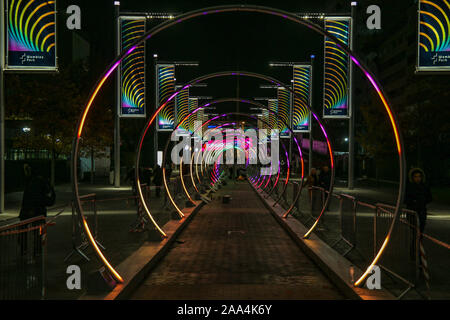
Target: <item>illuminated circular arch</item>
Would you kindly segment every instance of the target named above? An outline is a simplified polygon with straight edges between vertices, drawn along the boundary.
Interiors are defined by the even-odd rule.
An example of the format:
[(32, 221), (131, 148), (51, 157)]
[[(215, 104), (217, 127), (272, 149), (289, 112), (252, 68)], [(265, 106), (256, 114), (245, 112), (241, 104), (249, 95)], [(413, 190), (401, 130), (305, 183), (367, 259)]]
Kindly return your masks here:
[[(226, 99), (221, 99), (210, 102), (198, 107), (183, 118), (180, 122), (174, 129), (175, 130), (187, 120), (191, 116), (192, 116), (201, 109), (212, 104), (217, 104), (217, 103), (241, 101), (250, 104), (259, 106), (267, 109), (267, 107), (259, 103), (249, 100), (234, 98), (228, 98)], [(149, 120), (145, 126), (139, 139), (138, 150), (136, 150), (136, 168), (139, 168), (140, 164), (140, 155), (144, 139), (149, 127), (153, 123)], [(257, 120), (255, 117), (244, 113), (234, 112), (230, 112), (225, 114), (219, 115), (203, 123), (201, 127), (195, 129), (195, 131), (191, 133), (191, 135), (212, 121), (229, 115), (236, 115), (245, 116)], [(165, 172), (165, 168), (163, 168), (163, 179), (166, 191), (171, 202), (180, 217), (180, 218), (185, 217), (181, 210), (176, 204), (168, 188)], [(302, 164), (302, 180), (304, 177), (304, 166), (302, 152), (297, 140), (295, 140), (298, 148)], [(163, 154), (163, 163), (165, 163), (169, 141), (168, 139)], [(294, 206), (292, 206), (285, 212), (286, 216), (292, 210)], [(139, 170), (135, 171), (137, 181), (139, 181)], [(143, 206), (147, 210), (147, 214), (151, 216), (147, 206)], [(289, 125), (285, 123), (288, 129), (293, 133)], [(137, 182), (136, 188), (140, 188), (140, 183)], [(286, 148), (283, 143), (282, 145), (286, 153)], [(146, 201), (141, 197), (141, 202)], [(191, 199), (190, 195), (187, 194), (188, 198)], [(158, 226), (156, 225), (157, 228), (163, 230)], [(277, 114), (271, 110), (268, 111)], [(141, 190), (138, 194), (142, 194)], [(154, 218), (150, 218), (153, 222)], [(184, 181), (182, 181), (183, 185), (184, 187)], [(181, 90), (177, 92), (183, 91)]]
[(143, 42), (149, 39), (156, 34), (172, 26), (187, 20), (204, 15), (231, 12), (256, 12), (280, 17), (303, 25), (311, 29), (328, 38), (349, 55), (352, 60), (362, 71), (373, 87), (376, 91), (389, 117), (390, 122), (394, 132), (399, 161), (399, 186), (397, 199), (394, 212), (394, 218), (384, 241), (378, 252), (369, 266), (364, 273), (355, 283), (356, 287), (360, 285), (369, 274), (374, 266), (379, 260), (388, 244), (395, 226), (399, 217), (399, 211), (403, 198), (405, 178), (405, 159), (403, 138), (399, 129), (398, 122), (395, 114), (391, 108), (385, 93), (378, 81), (366, 66), (357, 57), (349, 47), (341, 42), (333, 35), (319, 26), (292, 13), (278, 9), (260, 6), (250, 5), (226, 5), (212, 7), (191, 11), (176, 17), (175, 19), (164, 22), (153, 28), (140, 38), (128, 49), (122, 52), (109, 66), (98, 81), (90, 94), (86, 105), (78, 121), (72, 147), (71, 160), (72, 158), (72, 187), (74, 198), (75, 208), (84, 231), (97, 256), (104, 264), (107, 269), (118, 282), (123, 282), (122, 278), (106, 259), (97, 245), (84, 216), (79, 195), (77, 173), (77, 160), (80, 138), (83, 131), (85, 121), (94, 100), (102, 86), (112, 73), (118, 66), (124, 57), (128, 56), (132, 52)]
[[(225, 98), (223, 99), (219, 99), (206, 103), (203, 105), (198, 107), (182, 119), (178, 125), (173, 129), (175, 130), (186, 121), (188, 120), (188, 118), (197, 112), (204, 107), (226, 102), (240, 102), (256, 106), (262, 109), (264, 109), (278, 116), (278, 113), (271, 110), (266, 106), (256, 101), (238, 98)], [(297, 147), (301, 161), (301, 177), (303, 181), (304, 175), (304, 164), (303, 157), (300, 146), (296, 138), (295, 139), (295, 134), (288, 124), (283, 120), (282, 120), (288, 129), (291, 133)], [(288, 177), (286, 180), (285, 185), (281, 194), (279, 198), (276, 200), (274, 205), (276, 205), (281, 198), (285, 191), (289, 180), (289, 172), (288, 173)], [(234, 115), (248, 116), (247, 114), (232, 112), (234, 113), (228, 113), (227, 115), (233, 114)], [(285, 218), (290, 213), (294, 206), (292, 206), (284, 215)], [(164, 160), (167, 152), (167, 147), (168, 143), (167, 143), (163, 154)], [(204, 125), (219, 117), (219, 116), (207, 121)], [(283, 147), (286, 153), (287, 153), (286, 149), (283, 142)], [(138, 166), (138, 161), (136, 161), (136, 169)], [(298, 195), (302, 190), (300, 187)], [(272, 190), (276, 187), (276, 183), (272, 189)], [(265, 122), (263, 119), (259, 121)], [(289, 164), (287, 169), (289, 170)], [(252, 118), (256, 120), (253, 116)], [(289, 159), (286, 160), (289, 162)], [(195, 133), (193, 132), (191, 135)], [(269, 125), (268, 123), (265, 124)], [(138, 172), (135, 173), (138, 174)]]

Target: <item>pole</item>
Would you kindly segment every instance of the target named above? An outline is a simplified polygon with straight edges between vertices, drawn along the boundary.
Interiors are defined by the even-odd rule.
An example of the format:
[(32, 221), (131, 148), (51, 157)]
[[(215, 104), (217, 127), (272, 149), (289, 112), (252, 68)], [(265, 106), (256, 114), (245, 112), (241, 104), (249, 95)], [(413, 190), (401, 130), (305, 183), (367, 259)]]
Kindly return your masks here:
[[(349, 66), (349, 117), (349, 135), (348, 142), (349, 140), (348, 153), (348, 189), (353, 190), (354, 188), (354, 170), (355, 150), (354, 146), (355, 126), (355, 112), (353, 94), (353, 79), (353, 63), (354, 62), (350, 61)], [(354, 28), (356, 12), (356, 2), (351, 2), (351, 15), (350, 38), (350, 48), (353, 52), (354, 44), (354, 32), (356, 29)]]
[[(158, 55), (154, 53), (154, 60), (155, 78), (154, 76), (155, 82), (155, 108), (159, 108), (158, 80)], [(154, 164), (156, 168), (158, 161), (158, 117), (157, 117), (155, 122), (154, 133)]]
[[(119, 189), (120, 185), (120, 141), (121, 143), (120, 134), (120, 101), (121, 99), (120, 94), (121, 82), (119, 69), (118, 67), (116, 74), (116, 81), (115, 110), (114, 133), (114, 186)], [(120, 55), (120, 25), (119, 21), (120, 9), (120, 1), (114, 1), (115, 11), (114, 20), (115, 18), (115, 40), (116, 38), (115, 47), (116, 55)]]
[(4, 43), (4, 37), (5, 33), (4, 26), (4, 1), (0, 1), (0, 213), (4, 213), (5, 197), (5, 92), (4, 69), (5, 56)]
[[(310, 112), (309, 123), (310, 127), (309, 138), (309, 155), (308, 160), (309, 164), (308, 169), (309, 169), (308, 176), (311, 171), (313, 167), (313, 126), (312, 115)], [(310, 80), (310, 89), (309, 102), (311, 110), (312, 110), (313, 97), (313, 67), (315, 56), (311, 54), (311, 59)]]

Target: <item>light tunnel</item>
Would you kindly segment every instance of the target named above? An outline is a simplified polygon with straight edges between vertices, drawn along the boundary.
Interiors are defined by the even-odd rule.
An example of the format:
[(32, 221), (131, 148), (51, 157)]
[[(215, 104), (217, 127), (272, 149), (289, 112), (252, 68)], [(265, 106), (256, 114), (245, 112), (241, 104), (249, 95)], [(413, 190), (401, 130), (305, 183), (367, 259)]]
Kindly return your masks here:
[[(220, 77), (231, 76), (243, 76), (260, 79), (275, 84), (279, 87), (283, 87), (290, 91), (294, 96), (298, 95), (294, 91), (285, 84), (275, 78), (260, 74), (251, 72), (237, 71), (227, 71), (214, 73), (202, 76), (192, 80), (169, 97), (157, 108), (153, 116), (149, 118), (142, 131), (136, 151), (136, 176), (138, 195), (143, 202), (143, 196), (139, 181), (139, 173), (140, 157), (144, 139), (147, 133), (158, 113), (172, 100), (181, 92), (187, 88), (206, 80)], [(304, 236), (306, 239), (316, 227), (321, 219), (330, 200), (333, 188), (335, 174), (334, 157), (330, 140), (322, 122), (316, 114), (311, 110), (310, 106), (306, 105), (316, 121), (317, 121), (324, 136), (327, 142), (328, 150), (330, 158), (331, 176), (330, 186), (326, 200), (321, 212), (313, 225)], [(150, 219), (162, 236), (166, 236), (163, 230), (157, 225), (144, 201), (143, 206)], [(211, 105), (213, 103), (207, 103), (191, 112), (180, 121), (180, 124), (184, 123), (190, 116), (202, 109)], [(285, 123), (286, 126), (292, 134), (292, 138), (297, 146), (301, 159), (303, 159), (300, 146), (289, 124)], [(269, 112), (274, 113), (265, 106), (249, 100), (241, 99), (237, 99), (241, 102), (256, 105), (265, 109), (269, 110)], [(183, 217), (183, 213), (175, 203), (171, 194), (169, 192), (169, 198), (179, 215)], [(205, 125), (228, 114), (223, 114), (208, 120)], [(163, 177), (164, 185), (167, 191), (167, 182), (165, 178), (165, 170), (163, 167)], [(284, 215), (285, 218), (294, 207), (293, 204)], [(302, 180), (304, 176), (304, 166), (302, 161)], [(301, 195), (299, 191), (296, 200)], [(167, 150), (162, 154), (166, 156)], [(218, 99), (218, 103), (224, 101)], [(241, 115), (251, 117), (246, 114)], [(286, 181), (285, 188), (288, 185)]]
[[(250, 12), (271, 15), (303, 25), (332, 41), (347, 54), (363, 73), (377, 93), (383, 105), (393, 129), (398, 156), (399, 166), (399, 186), (393, 221), (382, 245), (363, 275), (355, 282), (355, 286), (360, 286), (370, 272), (372, 268), (379, 260), (388, 244), (395, 226), (399, 218), (399, 211), (403, 198), (405, 179), (405, 159), (403, 138), (399, 129), (397, 118), (391, 107), (383, 88), (373, 74), (349, 47), (339, 41), (336, 37), (317, 25), (292, 13), (273, 8), (251, 5), (227, 5), (211, 7), (192, 11), (181, 15), (172, 20), (164, 22), (148, 31), (145, 35), (140, 38), (129, 48), (116, 57), (97, 82), (92, 91), (78, 121), (72, 145), (71, 157), (72, 161), (72, 186), (75, 208), (81, 224), (86, 235), (97, 256), (117, 282), (123, 282), (122, 278), (105, 257), (97, 245), (84, 215), (79, 195), (77, 173), (77, 164), (80, 139), (82, 135), (85, 122), (94, 101), (101, 88), (123, 59), (129, 55), (142, 43), (162, 31), (187, 20), (206, 15), (217, 14), (229, 12)], [(151, 124), (158, 113), (165, 105), (161, 105), (149, 119)], [(326, 136), (326, 131), (316, 114), (312, 114)], [(332, 179), (329, 189), (333, 188), (334, 170), (333, 159), (331, 156), (332, 166)], [(139, 198), (143, 198), (142, 191), (139, 187)], [(273, 84), (281, 85), (276, 80), (272, 79)], [(327, 147), (332, 155), (330, 142)], [(235, 75), (245, 75), (241, 72), (235, 72)], [(312, 232), (313, 227), (307, 235)]]
[[(277, 113), (269, 109), (265, 106), (255, 101), (236, 98), (229, 98), (225, 99), (214, 100), (203, 105), (194, 110), (181, 120), (179, 124), (175, 128), (176, 131), (180, 126), (201, 109), (211, 105), (227, 102), (242, 102), (265, 109), (277, 116)], [(200, 128), (197, 128), (190, 134), (193, 135), (200, 129), (214, 120), (216, 120), (229, 115), (237, 115), (251, 118), (254, 120), (258, 120), (254, 117), (244, 113), (231, 112), (225, 114), (219, 115), (205, 122)], [(304, 178), (304, 162), (302, 152), (297, 140), (288, 123), (284, 123), (293, 136), (295, 141), (301, 162), (301, 182)], [(289, 178), (290, 169), (288, 153), (283, 141), (284, 139), (279, 139), (282, 141), (282, 145), (288, 166), (287, 177), (280, 197), (276, 200), (275, 204), (280, 200), (286, 189)], [(163, 154), (163, 163), (165, 163), (169, 142), (167, 142)], [(139, 167), (140, 155), (141, 150), (139, 148), (136, 152), (138, 156), (136, 160), (136, 168)], [(192, 201), (192, 197), (186, 192), (185, 184), (182, 175), (180, 174), (184, 190), (188, 198)], [(172, 194), (170, 197), (172, 203), (181, 217), (183, 216), (181, 211), (172, 200), (173, 200)], [(278, 164), (278, 172), (276, 181), (271, 191), (273, 191), (277, 185), (280, 172), (280, 167)], [(284, 217), (286, 217), (291, 212), (294, 207), (293, 205), (285, 212)], [(190, 165), (191, 179), (193, 182), (192, 169), (192, 160)], [(302, 190), (301, 187), (296, 198), (297, 200)], [(198, 190), (194, 182), (194, 187), (198, 193)], [(136, 177), (138, 177), (139, 172), (136, 170)], [(259, 119), (267, 125), (266, 121)], [(162, 179), (166, 179), (165, 174), (164, 174)], [(203, 172), (203, 161), (201, 166)], [(193, 152), (192, 158), (196, 155)], [(260, 188), (262, 183), (257, 187)], [(266, 187), (269, 182), (267, 180)], [(145, 135), (145, 129), (143, 133)], [(139, 144), (140, 147), (143, 144)], [(146, 136), (142, 137), (142, 139)]]

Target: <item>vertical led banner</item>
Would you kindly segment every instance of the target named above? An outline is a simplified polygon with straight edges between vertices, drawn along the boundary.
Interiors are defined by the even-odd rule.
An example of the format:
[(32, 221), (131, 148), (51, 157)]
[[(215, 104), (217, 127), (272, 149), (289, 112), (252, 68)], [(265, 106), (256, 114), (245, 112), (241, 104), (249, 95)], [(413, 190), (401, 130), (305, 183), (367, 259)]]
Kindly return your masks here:
[[(189, 98), (189, 113), (193, 112), (194, 110), (198, 108), (198, 98)], [(189, 117), (189, 124), (188, 129), (190, 133), (193, 133), (194, 131), (194, 124), (197, 119), (196, 116), (196, 114), (193, 114), (193, 115)]]
[(278, 112), (277, 127), (279, 131), (280, 138), (290, 138), (290, 133), (289, 128), (291, 125), (291, 95), (290, 91), (282, 87), (277, 88), (278, 104)]
[[(179, 92), (179, 93), (175, 98), (175, 114), (176, 124), (180, 126), (178, 127), (179, 129), (188, 133), (189, 127), (189, 119), (187, 119), (180, 125), (179, 125), (183, 119), (189, 114), (189, 88), (187, 88), (183, 90)], [(178, 90), (181, 89), (181, 86), (175, 88)]]
[(57, 71), (56, 42), (56, 1), (33, 0), (23, 1), (6, 0), (6, 6), (7, 10), (5, 15), (6, 35), (6, 47), (5, 68), (9, 70), (38, 71)]
[[(204, 110), (203, 108), (199, 110), (198, 110), (196, 114), (197, 115), (196, 120), (194, 116), (194, 118), (197, 122), (197, 126), (199, 123), (201, 123), (200, 127), (205, 121), (205, 117)], [(203, 133), (203, 127), (201, 128), (197, 127), (195, 135), (200, 135), (200, 133)]]
[(293, 132), (299, 133), (310, 132), (310, 112), (307, 106), (311, 106), (311, 85), (312, 69), (311, 65), (294, 65), (293, 70), (293, 89), (295, 94), (293, 98), (292, 115), (292, 128)]
[(269, 114), (268, 119), (269, 117), (268, 125), (269, 123), (269, 129), (268, 131), (272, 137), (275, 132), (275, 130), (278, 131), (278, 115), (277, 117), (278, 111), (278, 103), (277, 99), (269, 99), (268, 102), (268, 106)]
[(267, 109), (263, 109), (262, 112), (261, 121), (262, 119), (262, 128), (265, 129), (269, 129), (269, 124), (268, 126), (269, 120), (269, 111)]
[[(124, 58), (120, 65), (121, 93), (120, 111), (119, 115), (122, 117), (146, 117), (145, 72), (145, 42), (134, 50), (131, 54)], [(120, 34), (121, 39), (120, 44), (120, 51), (129, 49), (135, 41), (145, 34), (146, 28), (146, 17), (127, 17), (123, 16), (119, 18)]]
[(258, 130), (264, 129), (264, 126), (262, 120), (262, 116), (263, 115), (259, 114), (257, 116), (257, 126)]
[(446, 0), (419, 0), (419, 18), (418, 29), (419, 35), (418, 40), (418, 60), (417, 71), (450, 71), (450, 1)]
[[(171, 64), (156, 64), (156, 74), (157, 78), (156, 85), (156, 97), (157, 105), (159, 106), (166, 102), (175, 92), (175, 65)], [(157, 119), (157, 131), (172, 131), (174, 128), (175, 117), (174, 112), (174, 101), (172, 98), (159, 113)]]
[[(349, 110), (349, 66), (350, 60), (348, 55), (333, 41), (326, 37), (325, 38), (324, 61), (324, 97), (323, 118), (349, 118), (351, 110)], [(351, 29), (351, 17), (325, 17), (325, 30), (333, 35), (344, 44), (350, 46), (349, 42)]]

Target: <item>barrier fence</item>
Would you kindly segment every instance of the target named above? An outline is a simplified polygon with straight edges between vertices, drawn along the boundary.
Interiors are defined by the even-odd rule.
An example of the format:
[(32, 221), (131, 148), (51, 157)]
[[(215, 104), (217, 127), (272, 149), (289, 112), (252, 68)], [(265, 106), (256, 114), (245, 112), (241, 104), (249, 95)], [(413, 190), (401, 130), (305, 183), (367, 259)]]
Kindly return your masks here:
[[(430, 298), (434, 292), (435, 297), (445, 296), (448, 286), (448, 265), (450, 265), (449, 245), (426, 234), (421, 235), (419, 228), (419, 222), (416, 212), (406, 209), (402, 209), (399, 220), (396, 224), (390, 242), (378, 264), (384, 275), (383, 286), (391, 291), (400, 299), (413, 290), (420, 298)], [(375, 256), (383, 242), (393, 221), (395, 207), (383, 203), (369, 204), (347, 194), (334, 192), (315, 232), (321, 238), (362, 270), (366, 269)], [(307, 228), (311, 227), (319, 215), (329, 192), (320, 187), (304, 185), (301, 194), (294, 206), (292, 215), (304, 224)], [(270, 188), (263, 189), (266, 198), (270, 197), (285, 209), (289, 208), (294, 202), (300, 186), (300, 181), (289, 181), (289, 184), (282, 195), (284, 181), (280, 179), (274, 192), (270, 193)], [(273, 184), (276, 177), (272, 177), (269, 185)], [(446, 263), (437, 263), (437, 259)]]
[(46, 232), (46, 222), (45, 217), (41, 216), (7, 226), (0, 227), (0, 300), (25, 299), (43, 299), (45, 296), (45, 262), (46, 254), (45, 250)]

